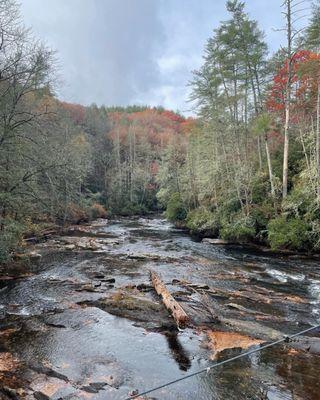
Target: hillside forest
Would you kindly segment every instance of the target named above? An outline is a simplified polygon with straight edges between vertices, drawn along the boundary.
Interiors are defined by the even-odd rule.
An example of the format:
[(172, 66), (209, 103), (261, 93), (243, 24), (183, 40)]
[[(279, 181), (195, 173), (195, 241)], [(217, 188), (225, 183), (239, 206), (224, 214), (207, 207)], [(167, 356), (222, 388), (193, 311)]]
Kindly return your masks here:
[(96, 218), (117, 215), (137, 215), (163, 211), (169, 220), (200, 237), (213, 237), (235, 242), (251, 242), (270, 246), (274, 249), (286, 249), (315, 252), (320, 250), (320, 5), (315, 1), (306, 29), (302, 31), (295, 26), (296, 12), (293, 0), (283, 2), (284, 23), (287, 40), (286, 46), (271, 55), (259, 24), (247, 14), (244, 1), (230, 0), (225, 3), (230, 17), (214, 30), (205, 47), (202, 67), (193, 72), (193, 79), (188, 84), (191, 89), (190, 107), (193, 111), (193, 118), (158, 107), (135, 105), (126, 107), (86, 106), (62, 102), (55, 94), (57, 82), (57, 53), (44, 45), (22, 23), (18, 2), (8, 0), (0, 0), (0, 262), (8, 261), (27, 237), (41, 236), (47, 229), (85, 222)]

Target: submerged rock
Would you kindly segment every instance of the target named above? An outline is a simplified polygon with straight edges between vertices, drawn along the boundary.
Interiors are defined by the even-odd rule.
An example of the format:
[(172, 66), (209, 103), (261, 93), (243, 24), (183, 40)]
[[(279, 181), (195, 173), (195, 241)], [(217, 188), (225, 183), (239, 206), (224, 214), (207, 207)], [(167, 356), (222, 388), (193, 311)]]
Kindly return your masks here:
[(67, 382), (54, 377), (49, 377), (46, 375), (40, 375), (33, 380), (30, 386), (34, 393), (34, 397), (38, 400), (57, 400), (62, 398), (75, 392), (77, 390), (73, 387)]
[(174, 322), (163, 305), (151, 299), (147, 298), (137, 291), (137, 293), (129, 293), (123, 289), (114, 293), (112, 296), (97, 300), (81, 302), (81, 305), (93, 306), (101, 309), (111, 314), (121, 317), (127, 318), (134, 321), (139, 322), (139, 325), (149, 329), (175, 329), (175, 325)]

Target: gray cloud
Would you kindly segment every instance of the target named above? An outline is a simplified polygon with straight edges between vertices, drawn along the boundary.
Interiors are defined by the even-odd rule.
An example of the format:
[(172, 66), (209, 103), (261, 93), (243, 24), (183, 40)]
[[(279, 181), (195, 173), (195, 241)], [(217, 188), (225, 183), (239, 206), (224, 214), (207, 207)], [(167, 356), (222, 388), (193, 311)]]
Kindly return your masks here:
[[(188, 95), (187, 81), (191, 79), (191, 71), (201, 66), (203, 49), (206, 41), (221, 20), (228, 19), (224, 0), (48, 0), (22, 0), (22, 14), (27, 26), (31, 26), (35, 34), (45, 41), (48, 45), (57, 50), (64, 82), (59, 91), (59, 96), (67, 101), (89, 104), (124, 105), (136, 103), (164, 106), (173, 109), (188, 110), (189, 106), (186, 102)], [(265, 31), (271, 50), (275, 50), (283, 40), (283, 34), (274, 30), (282, 25), (279, 0), (247, 0), (247, 9), (252, 17), (258, 20)]]
[(31, 25), (35, 34), (39, 36), (58, 52), (64, 84), (61, 90), (61, 96), (67, 100), (88, 104), (92, 102), (109, 104), (129, 104), (139, 93), (149, 91), (153, 85), (157, 85), (159, 78), (157, 59), (165, 42), (164, 29), (159, 17), (157, 1), (141, 0), (136, 1), (124, 0), (53, 0), (49, 1), (37, 0), (22, 0), (22, 7), (23, 15), (27, 25)]

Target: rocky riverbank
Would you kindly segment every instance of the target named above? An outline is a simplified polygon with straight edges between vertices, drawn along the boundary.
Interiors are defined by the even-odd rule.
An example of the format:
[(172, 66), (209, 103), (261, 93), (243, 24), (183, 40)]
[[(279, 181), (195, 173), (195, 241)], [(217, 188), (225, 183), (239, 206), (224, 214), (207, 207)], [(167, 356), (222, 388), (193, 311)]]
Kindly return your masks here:
[[(213, 360), (222, 359), (269, 340), (273, 340), (316, 323), (319, 319), (320, 289), (320, 275), (317, 260), (269, 256), (235, 246), (226, 246), (194, 241), (186, 234), (174, 228), (164, 220), (155, 217), (135, 219), (125, 218), (113, 221), (100, 220), (90, 225), (71, 227), (64, 235), (51, 237), (45, 242), (30, 245), (28, 251), (36, 255), (25, 265), (20, 259), (4, 271), (0, 283), (1, 318), (0, 323), (0, 392), (4, 399), (123, 399), (132, 391), (144, 389), (206, 366)], [(319, 349), (320, 334), (315, 333), (290, 345), (264, 351), (259, 358), (245, 359), (199, 379), (191, 379), (187, 385), (181, 384), (153, 396), (168, 400), (180, 398), (239, 398), (239, 381), (244, 398), (251, 393), (266, 393), (276, 399), (317, 398), (318, 380), (314, 372), (320, 368)], [(183, 331), (179, 330), (150, 283), (149, 274), (151, 269), (157, 272), (174, 298), (179, 302), (190, 318), (190, 323)]]

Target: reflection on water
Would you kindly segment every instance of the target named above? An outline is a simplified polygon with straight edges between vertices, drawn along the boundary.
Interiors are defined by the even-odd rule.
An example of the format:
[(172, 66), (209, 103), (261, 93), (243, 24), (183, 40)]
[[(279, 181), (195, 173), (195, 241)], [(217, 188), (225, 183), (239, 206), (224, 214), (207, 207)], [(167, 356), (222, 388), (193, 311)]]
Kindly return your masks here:
[(185, 371), (187, 371), (191, 366), (191, 361), (187, 352), (183, 347), (179, 340), (178, 336), (176, 332), (172, 332), (171, 334), (170, 332), (165, 335), (166, 338), (173, 357), (176, 362), (178, 363), (180, 370)]

